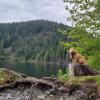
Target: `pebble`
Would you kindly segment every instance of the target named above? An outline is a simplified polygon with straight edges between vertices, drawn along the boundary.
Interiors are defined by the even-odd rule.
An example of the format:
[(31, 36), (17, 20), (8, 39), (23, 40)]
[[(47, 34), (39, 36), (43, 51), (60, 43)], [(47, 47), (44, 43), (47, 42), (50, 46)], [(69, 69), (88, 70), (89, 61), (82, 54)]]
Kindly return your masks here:
[(52, 97), (54, 95), (49, 95)]
[(50, 91), (46, 91), (46, 94), (49, 95), (50, 93)]
[(43, 95), (38, 95), (37, 98), (40, 99), (44, 99), (46, 97)]

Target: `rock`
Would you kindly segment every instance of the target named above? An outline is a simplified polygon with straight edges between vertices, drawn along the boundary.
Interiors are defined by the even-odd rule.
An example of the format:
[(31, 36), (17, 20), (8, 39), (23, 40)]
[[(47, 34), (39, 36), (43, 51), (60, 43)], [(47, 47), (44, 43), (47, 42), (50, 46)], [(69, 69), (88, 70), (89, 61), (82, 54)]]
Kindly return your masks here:
[(46, 91), (46, 94), (49, 95), (50, 93), (50, 91)]
[(57, 100), (64, 100), (64, 96), (62, 96)]
[(53, 95), (50, 95), (51, 98)]
[(7, 97), (8, 99), (11, 98), (11, 94), (7, 94)]
[(43, 95), (38, 95), (37, 98), (40, 99), (45, 99), (45, 96)]

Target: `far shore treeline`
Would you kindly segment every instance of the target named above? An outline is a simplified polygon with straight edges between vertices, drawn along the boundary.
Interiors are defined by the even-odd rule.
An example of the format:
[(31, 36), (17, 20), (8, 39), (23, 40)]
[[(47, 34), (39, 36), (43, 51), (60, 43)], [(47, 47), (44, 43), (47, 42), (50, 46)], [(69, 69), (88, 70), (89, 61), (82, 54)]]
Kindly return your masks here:
[(35, 61), (52, 62), (60, 62), (65, 61), (66, 55), (66, 50), (64, 50), (64, 48), (59, 45), (59, 41), (67, 41), (67, 40), (66, 36), (58, 32), (58, 29), (62, 29), (65, 30), (65, 29), (69, 31), (70, 29), (71, 28), (67, 26), (59, 23), (43, 20), (33, 20), (35, 21), (31, 21), (16, 23), (1, 23), (0, 26), (0, 60), (13, 60), (18, 61), (16, 60), (23, 61), (21, 60), (28, 61), (30, 60)]

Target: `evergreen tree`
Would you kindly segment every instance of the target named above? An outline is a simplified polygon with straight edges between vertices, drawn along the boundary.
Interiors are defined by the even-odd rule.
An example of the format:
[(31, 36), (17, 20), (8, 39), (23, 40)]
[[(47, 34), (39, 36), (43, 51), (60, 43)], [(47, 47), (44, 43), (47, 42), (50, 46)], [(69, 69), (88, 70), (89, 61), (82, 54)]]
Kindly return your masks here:
[[(60, 57), (60, 55), (59, 58), (55, 57), (59, 55), (58, 54), (56, 56), (56, 52), (58, 48), (59, 42), (59, 40), (63, 40), (65, 37), (58, 32), (58, 28), (63, 29), (69, 29), (69, 27), (65, 25), (54, 22), (43, 20), (37, 20), (33, 21), (24, 22), (16, 23), (7, 23), (5, 24), (1, 23), (0, 26), (0, 48), (1, 46), (0, 52), (0, 56), (5, 57), (3, 58), (9, 57), (9, 59), (17, 59), (17, 60), (21, 58), (21, 59), (28, 60), (45, 61), (52, 61), (56, 62)], [(8, 55), (4, 55), (7, 54), (8, 52)], [(4, 53), (1, 52), (3, 51)]]

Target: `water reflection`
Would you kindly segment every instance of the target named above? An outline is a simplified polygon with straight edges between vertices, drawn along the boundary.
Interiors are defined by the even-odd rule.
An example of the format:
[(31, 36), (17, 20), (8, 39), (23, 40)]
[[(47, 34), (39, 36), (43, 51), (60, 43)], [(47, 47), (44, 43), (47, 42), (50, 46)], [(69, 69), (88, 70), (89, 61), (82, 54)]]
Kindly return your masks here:
[(28, 63), (22, 62), (1, 62), (0, 65), (0, 67), (2, 67), (13, 70), (19, 72), (23, 73), (27, 75), (39, 78), (41, 78), (45, 76), (46, 77), (53, 76), (51, 75), (57, 76), (57, 73), (59, 69), (62, 69), (64, 73), (66, 71), (66, 67), (61, 65), (53, 64), (44, 64), (34, 63), (26, 62)]

